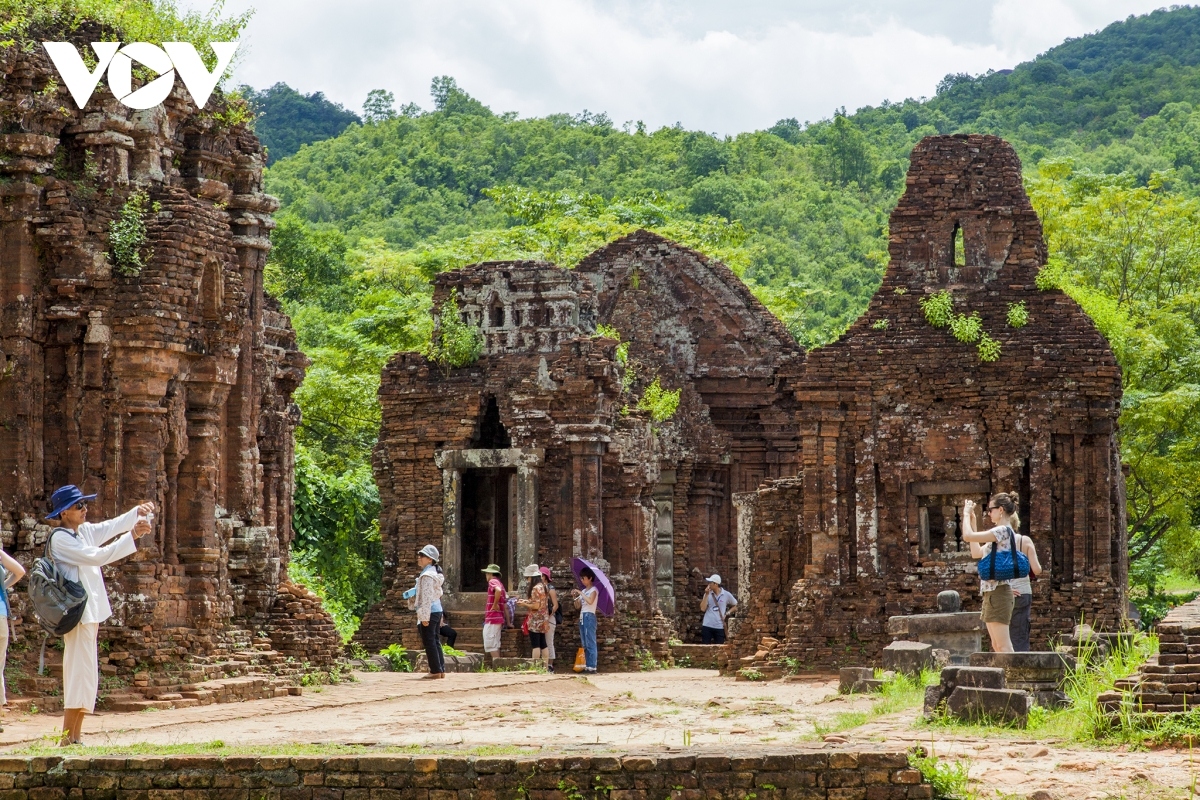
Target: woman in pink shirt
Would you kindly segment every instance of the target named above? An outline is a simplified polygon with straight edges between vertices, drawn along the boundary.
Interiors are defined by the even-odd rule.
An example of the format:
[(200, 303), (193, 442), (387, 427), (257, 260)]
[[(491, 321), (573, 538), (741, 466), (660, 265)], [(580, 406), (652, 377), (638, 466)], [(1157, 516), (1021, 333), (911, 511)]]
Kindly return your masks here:
[(483, 571), (489, 577), (483, 631), (483, 641), (485, 653), (492, 659), (498, 658), (501, 645), (503, 628), (506, 622), (505, 611), (507, 607), (507, 599), (505, 587), (500, 579), (501, 573), (497, 564), (489, 564)]

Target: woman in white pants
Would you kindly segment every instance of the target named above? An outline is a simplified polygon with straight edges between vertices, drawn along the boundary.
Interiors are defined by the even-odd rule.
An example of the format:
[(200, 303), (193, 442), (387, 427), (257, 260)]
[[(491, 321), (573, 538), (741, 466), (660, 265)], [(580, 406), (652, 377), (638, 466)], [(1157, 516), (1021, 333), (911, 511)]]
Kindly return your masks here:
[(51, 533), (50, 556), (68, 579), (81, 583), (87, 592), (86, 606), (80, 622), (64, 636), (63, 675), (64, 710), (62, 746), (79, 743), (84, 715), (94, 712), (98, 686), (98, 627), (113, 614), (100, 568), (133, 554), (136, 550), (135, 540), (151, 531), (150, 521), (143, 517), (154, 514), (154, 503), (143, 503), (118, 517), (101, 523), (86, 523), (88, 501), (97, 495), (84, 495), (76, 486), (70, 485), (57, 489), (51, 497), (52, 510), (47, 518), (59, 524)]

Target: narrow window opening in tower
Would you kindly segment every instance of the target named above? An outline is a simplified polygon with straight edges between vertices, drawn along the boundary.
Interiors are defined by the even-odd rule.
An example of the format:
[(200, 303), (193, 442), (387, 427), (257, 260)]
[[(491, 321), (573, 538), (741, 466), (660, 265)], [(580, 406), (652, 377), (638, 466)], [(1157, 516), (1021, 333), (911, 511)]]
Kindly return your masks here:
[(504, 327), (504, 307), (498, 303), (492, 306), (490, 314), (490, 319), (491, 327), (496, 328)]
[(501, 420), (497, 400), (494, 395), (487, 395), (482, 401), (480, 418), (477, 437), (472, 441), (471, 448), (494, 449), (511, 447), (511, 438)]
[(953, 265), (957, 267), (965, 266), (965, 250), (961, 225), (957, 221), (954, 226), (953, 239)]

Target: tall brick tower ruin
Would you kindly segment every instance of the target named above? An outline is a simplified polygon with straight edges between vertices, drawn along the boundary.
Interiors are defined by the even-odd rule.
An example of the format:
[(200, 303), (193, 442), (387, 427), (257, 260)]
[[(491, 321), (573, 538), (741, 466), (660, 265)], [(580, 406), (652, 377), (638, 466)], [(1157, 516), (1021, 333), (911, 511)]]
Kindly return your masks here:
[[(958, 589), (971, 611), (979, 607), (979, 582), (968, 546), (961, 541), (963, 501), (1003, 491), (1019, 492), (1022, 533), (1032, 536), (1047, 572), (1034, 586), (1033, 641), (1035, 650), (1080, 619), (1111, 630), (1124, 620), (1127, 563), (1124, 483), (1116, 433), (1122, 387), (1120, 369), (1108, 344), (1081, 308), (1060, 290), (1039, 291), (1035, 277), (1047, 259), (1041, 224), (1023, 188), (1020, 161), (1011, 146), (993, 135), (927, 137), (912, 152), (906, 190), (890, 219), (890, 263), (867, 311), (837, 342), (810, 352), (803, 366), (785, 379), (800, 411), (796, 419), (803, 455), (797, 477), (771, 483), (739, 497), (751, 590), (737, 639), (740, 654), (752, 653), (761, 635), (777, 636), (791, 655), (811, 664), (864, 663), (890, 641), (883, 628), (889, 616), (934, 611), (939, 590)], [(921, 302), (948, 291), (956, 314), (977, 315), (983, 331), (1000, 344), (999, 360), (983, 361), (977, 347), (928, 322)], [(1009, 310), (1024, 307), (1028, 323), (1010, 324)]]
[[(263, 148), (247, 127), (223, 121), (228, 110), (217, 93), (204, 111), (195, 107), (179, 82), (163, 105), (137, 112), (118, 104), (102, 83), (83, 112), (77, 109), (42, 48), (0, 50), (0, 119), (0, 365), (0, 516), (5, 546), (27, 562), (43, 547), (48, 496), (58, 484), (73, 483), (99, 495), (91, 517), (104, 518), (148, 498), (161, 506), (154, 533), (139, 542), (139, 554), (113, 568), (109, 581), (115, 615), (101, 632), (122, 671), (189, 657), (219, 655), (258, 646), (316, 664), (328, 664), (340, 645), (330, 620), (312, 594), (287, 582), (288, 545), (292, 537), (293, 435), (299, 412), (291, 398), (307, 367), (287, 318), (262, 286), (276, 199), (262, 193)], [(145, 265), (116, 261), (109, 224), (144, 198), (145, 241), (135, 242)], [(70, 38), (82, 49), (101, 33), (86, 26), (70, 34), (43, 38)]]

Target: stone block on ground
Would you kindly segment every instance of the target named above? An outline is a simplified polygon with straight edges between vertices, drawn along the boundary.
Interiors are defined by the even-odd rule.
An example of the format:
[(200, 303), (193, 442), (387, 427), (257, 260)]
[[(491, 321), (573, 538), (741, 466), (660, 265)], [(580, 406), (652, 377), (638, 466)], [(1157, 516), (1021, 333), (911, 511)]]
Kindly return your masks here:
[[(468, 653), (461, 656), (443, 655), (445, 672), (449, 673), (470, 672), (479, 671), (484, 663), (484, 654)], [(428, 672), (428, 661), (426, 655), (422, 652), (417, 657), (414, 663), (414, 672)], [(524, 659), (510, 659), (514, 661), (527, 661)]]
[(985, 666), (1004, 669), (1007, 688), (1026, 690), (1032, 692), (1060, 692), (1068, 675), (1076, 668), (1077, 662), (1073, 655), (1049, 651), (1035, 651), (1033, 652), (999, 653), (975, 653), (970, 656), (970, 666)]
[[(974, 688), (1002, 689), (1007, 688), (1005, 670), (994, 667), (956, 667), (954, 670), (953, 685)], [(943, 681), (946, 675), (946, 670), (943, 670)]]
[(884, 669), (893, 670), (897, 672), (912, 675), (917, 675), (923, 670), (934, 669), (933, 645), (919, 642), (895, 641), (883, 649), (883, 663)]
[(966, 665), (971, 654), (980, 650), (982, 646), (982, 635), (985, 628), (979, 612), (952, 612), (946, 613), (894, 616), (887, 620), (885, 631), (895, 639), (907, 639), (929, 644), (936, 649), (947, 650), (949, 654), (949, 663)]
[(942, 703), (960, 686), (971, 688), (1006, 689), (1005, 672), (1000, 668), (949, 666), (941, 670), (939, 684), (926, 688), (923, 712), (927, 718), (935, 714)]
[(956, 718), (962, 721), (973, 722), (1014, 723), (1023, 729), (1027, 723), (1029, 711), (1033, 704), (1033, 697), (1023, 690), (1007, 689), (992, 689), (958, 686), (946, 700), (947, 711)]
[(839, 669), (839, 694), (875, 692), (881, 690), (884, 680), (874, 678), (874, 669), (867, 667), (850, 667)]

